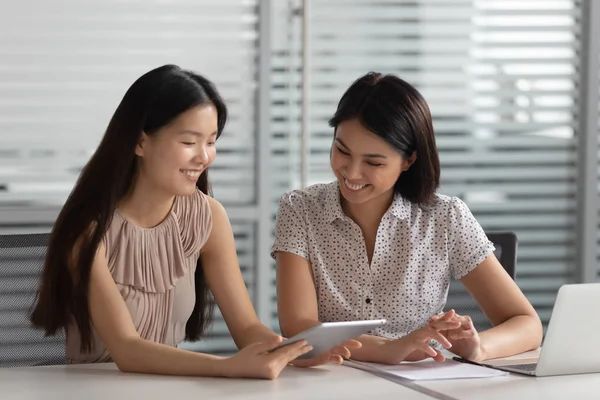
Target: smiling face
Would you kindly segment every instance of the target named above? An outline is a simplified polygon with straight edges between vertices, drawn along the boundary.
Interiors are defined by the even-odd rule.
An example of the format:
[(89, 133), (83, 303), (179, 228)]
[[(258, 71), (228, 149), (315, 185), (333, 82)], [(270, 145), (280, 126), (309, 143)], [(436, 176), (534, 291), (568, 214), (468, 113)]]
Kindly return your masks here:
[(218, 125), (217, 111), (212, 104), (208, 104), (190, 109), (181, 114), (170, 123), (151, 135), (143, 133), (141, 139), (136, 148), (136, 154), (139, 158), (139, 179), (143, 179), (150, 186), (175, 196), (189, 195), (193, 193), (196, 187), (196, 183), (202, 172), (214, 161), (216, 154), (215, 142), (217, 137)]
[(414, 156), (407, 160), (384, 140), (364, 127), (356, 118), (341, 122), (337, 127), (334, 142), (332, 146), (330, 163), (333, 171), (339, 183), (341, 193), (344, 199), (352, 204), (362, 204), (383, 196), (392, 198), (395, 184), (401, 173), (407, 169), (414, 161)]

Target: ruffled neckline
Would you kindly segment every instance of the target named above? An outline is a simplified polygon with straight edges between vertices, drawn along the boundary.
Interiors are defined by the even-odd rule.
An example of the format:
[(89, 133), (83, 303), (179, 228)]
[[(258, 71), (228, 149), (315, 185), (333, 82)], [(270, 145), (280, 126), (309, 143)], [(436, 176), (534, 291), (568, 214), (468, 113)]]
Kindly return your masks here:
[(134, 228), (143, 231), (156, 231), (163, 230), (165, 226), (169, 224), (169, 220), (177, 217), (176, 216), (174, 210), (175, 210), (178, 202), (179, 196), (176, 196), (173, 201), (168, 213), (163, 220), (153, 227), (146, 228), (140, 226), (125, 216), (119, 208), (116, 208), (114, 214), (119, 217), (120, 220), (130, 225)]
[(212, 225), (212, 221), (207, 199), (198, 191), (194, 195), (176, 198), (168, 215), (156, 226), (149, 228), (143, 228), (126, 218), (120, 211), (116, 210), (105, 239), (106, 243), (108, 267), (117, 284), (126, 285), (145, 292), (163, 293), (174, 287), (176, 283), (197, 261), (201, 248), (206, 241)]

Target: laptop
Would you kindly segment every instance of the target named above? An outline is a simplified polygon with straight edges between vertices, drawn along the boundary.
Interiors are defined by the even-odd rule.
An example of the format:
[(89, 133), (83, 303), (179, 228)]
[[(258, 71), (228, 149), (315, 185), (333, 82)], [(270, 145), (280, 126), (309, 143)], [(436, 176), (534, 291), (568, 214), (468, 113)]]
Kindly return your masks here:
[(600, 283), (593, 283), (589, 284), (565, 284), (559, 289), (539, 358), (537, 363), (527, 363), (508, 365), (484, 365), (505, 371), (539, 377), (548, 376), (593, 373), (600, 373), (600, 347), (598, 343), (598, 337), (600, 330)]

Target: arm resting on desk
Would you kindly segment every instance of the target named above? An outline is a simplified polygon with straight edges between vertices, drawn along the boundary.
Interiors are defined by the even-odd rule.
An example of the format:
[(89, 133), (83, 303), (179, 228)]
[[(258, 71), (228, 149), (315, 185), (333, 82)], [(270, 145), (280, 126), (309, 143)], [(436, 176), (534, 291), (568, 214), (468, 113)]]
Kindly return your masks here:
[(106, 263), (104, 246), (100, 245), (91, 268), (89, 291), (89, 303), (91, 319), (94, 326), (119, 369), (126, 372), (184, 375), (223, 376), (225, 372), (222, 367), (223, 358), (183, 350), (145, 340), (140, 337), (134, 325), (128, 309), (109, 271)]
[(537, 349), (541, 344), (543, 333), (541, 321), (535, 310), (514, 281), (506, 272), (494, 255), (492, 253), (472, 271), (462, 278), (461, 282), (471, 294), (495, 327), (479, 334), (481, 342), (481, 353), (479, 361), (487, 359), (509, 356)]
[(238, 348), (241, 349), (253, 343), (271, 341), (280, 336), (261, 323), (254, 309), (240, 269), (232, 228), (225, 209), (217, 200), (209, 197), (213, 223), (210, 237), (202, 249), (201, 254), (202, 265), (207, 282), (231, 334)]
[(142, 339), (135, 328), (128, 309), (112, 278), (107, 266), (104, 246), (100, 246), (92, 266), (89, 291), (89, 305), (92, 322), (116, 364), (122, 371), (148, 373), (182, 375), (250, 377), (274, 379), (286, 364), (311, 349), (301, 341), (271, 353), (266, 352), (280, 343), (282, 338), (259, 321), (247, 292), (237, 258), (231, 225), (223, 205), (209, 197), (213, 221), (211, 233), (201, 252), (202, 264), (206, 279), (236, 344), (242, 351), (232, 358), (224, 358), (182, 350)]
[(491, 359), (510, 356), (537, 349), (541, 344), (541, 338), (542, 334), (539, 319), (524, 315), (520, 315), (511, 318), (503, 323), (491, 329), (480, 333), (482, 353), (482, 360), (486, 360)]

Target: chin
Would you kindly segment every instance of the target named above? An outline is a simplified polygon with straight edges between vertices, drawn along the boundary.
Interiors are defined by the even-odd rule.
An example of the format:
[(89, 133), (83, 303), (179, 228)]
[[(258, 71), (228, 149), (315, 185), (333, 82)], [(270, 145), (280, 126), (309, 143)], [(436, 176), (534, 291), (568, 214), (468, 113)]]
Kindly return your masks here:
[[(347, 188), (343, 187), (340, 191), (342, 197), (348, 202), (354, 204), (361, 204), (367, 202), (373, 198), (370, 188), (369, 188), (363, 192), (352, 192)], [(345, 185), (342, 181), (339, 185)]]
[(176, 187), (173, 188), (173, 194), (176, 196), (188, 196), (192, 194), (196, 191), (197, 188), (195, 184), (189, 184), (187, 185), (180, 185)]

